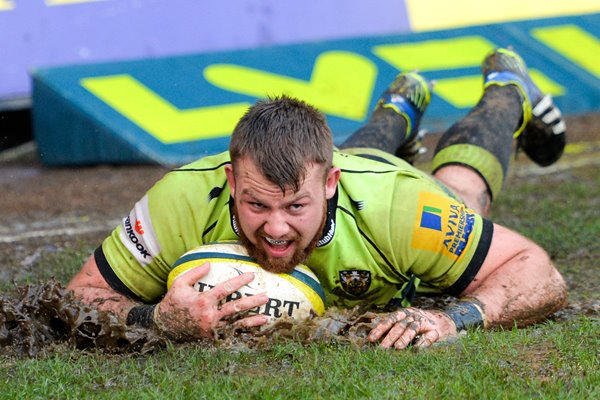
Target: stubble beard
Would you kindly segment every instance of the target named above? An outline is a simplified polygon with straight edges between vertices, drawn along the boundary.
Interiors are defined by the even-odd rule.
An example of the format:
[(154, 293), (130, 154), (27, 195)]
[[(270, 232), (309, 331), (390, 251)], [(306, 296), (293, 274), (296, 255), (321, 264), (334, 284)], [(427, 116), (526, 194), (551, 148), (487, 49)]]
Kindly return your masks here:
[[(291, 258), (271, 258), (264, 249), (253, 244), (246, 235), (242, 229), (239, 216), (236, 205), (233, 206), (233, 212), (235, 217), (238, 222), (238, 232), (240, 241), (247, 251), (250, 257), (256, 260), (261, 267), (270, 272), (277, 273), (290, 273), (298, 265), (305, 262), (316, 247), (318, 243), (326, 222), (327, 214), (327, 206), (325, 201), (323, 217), (317, 232), (306, 247), (302, 248), (296, 248)], [(267, 236), (262, 227), (255, 233), (257, 242), (261, 241)], [(303, 238), (297, 235), (292, 241), (299, 243)]]

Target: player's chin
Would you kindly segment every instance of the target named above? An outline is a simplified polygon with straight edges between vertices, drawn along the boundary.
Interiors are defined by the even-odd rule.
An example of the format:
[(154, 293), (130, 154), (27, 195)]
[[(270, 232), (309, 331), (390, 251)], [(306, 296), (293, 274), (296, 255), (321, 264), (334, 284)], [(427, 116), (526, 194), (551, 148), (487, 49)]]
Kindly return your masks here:
[(297, 264), (295, 261), (294, 250), (284, 256), (275, 256), (265, 249), (265, 259), (260, 265), (266, 270), (273, 273), (289, 273), (293, 271)]
[(287, 259), (275, 258), (268, 257), (268, 261), (261, 266), (266, 270), (270, 272), (279, 274), (284, 273), (291, 273), (294, 269), (297, 264), (292, 261), (291, 259)]

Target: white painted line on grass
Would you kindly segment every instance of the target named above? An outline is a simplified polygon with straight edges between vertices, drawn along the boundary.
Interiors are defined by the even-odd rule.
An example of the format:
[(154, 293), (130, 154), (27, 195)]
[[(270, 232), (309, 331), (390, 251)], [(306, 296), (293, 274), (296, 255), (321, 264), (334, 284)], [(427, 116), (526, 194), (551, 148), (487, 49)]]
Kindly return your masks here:
[(34, 141), (30, 141), (10, 149), (4, 150), (0, 152), (0, 161), (10, 161), (18, 159), (28, 154), (33, 153), (37, 151), (37, 145)]
[(28, 239), (61, 236), (73, 236), (104, 231), (112, 231), (120, 221), (111, 221), (103, 225), (87, 226), (80, 226), (45, 229), (28, 230), (10, 235), (0, 235), (0, 243), (14, 243)]
[(546, 167), (540, 167), (535, 165), (527, 166), (522, 166), (514, 170), (513, 176), (518, 177), (530, 177), (548, 175), (566, 171), (573, 169), (598, 165), (600, 165), (600, 154), (592, 154), (586, 157), (580, 156), (578, 158), (568, 161), (564, 160), (559, 163)]

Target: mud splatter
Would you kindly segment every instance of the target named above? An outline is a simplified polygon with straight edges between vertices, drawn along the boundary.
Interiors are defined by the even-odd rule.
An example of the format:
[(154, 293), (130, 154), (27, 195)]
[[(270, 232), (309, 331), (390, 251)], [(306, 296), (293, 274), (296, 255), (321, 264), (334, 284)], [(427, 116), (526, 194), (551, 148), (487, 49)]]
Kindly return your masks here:
[[(145, 354), (164, 348), (170, 340), (165, 335), (154, 329), (145, 329), (133, 326), (128, 326), (111, 313), (100, 311), (80, 303), (74, 299), (72, 292), (65, 289), (56, 280), (52, 279), (45, 283), (19, 287), (15, 296), (0, 295), (0, 345), (3, 355), (15, 357), (34, 357), (51, 353), (58, 344), (65, 344), (78, 349), (116, 354), (129, 353)], [(207, 346), (215, 346), (221, 348), (258, 348), (287, 340), (292, 340), (303, 343), (318, 341), (328, 341), (349, 342), (359, 346), (367, 345), (366, 337), (371, 328), (376, 314), (356, 309), (349, 310), (332, 310), (322, 317), (313, 319), (301, 324), (296, 324), (288, 320), (282, 320), (267, 329), (235, 329), (232, 324), (214, 331), (215, 340), (205, 340)]]
[[(18, 287), (15, 295), (0, 295), (0, 347), (3, 355), (11, 357), (35, 357), (50, 354), (62, 345), (71, 346), (85, 351), (100, 352), (111, 354), (147, 354), (164, 348), (172, 341), (155, 329), (146, 329), (126, 325), (113, 314), (94, 309), (75, 300), (72, 293), (64, 288), (53, 278), (45, 283)], [(290, 341), (306, 344), (317, 342), (346, 343), (360, 348), (373, 345), (365, 339), (380, 315), (372, 310), (357, 307), (353, 309), (329, 309), (324, 315), (299, 324), (283, 319), (269, 328), (235, 329), (232, 324), (214, 331), (215, 340), (202, 340), (201, 345), (230, 349), (268, 348), (275, 344)], [(555, 314), (553, 318), (566, 321), (577, 315), (600, 315), (600, 305), (597, 300), (584, 304), (572, 304)], [(442, 308), (456, 301), (453, 296), (418, 297), (413, 305), (423, 308)], [(394, 311), (389, 309), (380, 311)]]
[[(0, 295), (0, 347), (4, 355), (16, 357), (34, 357), (52, 352), (58, 344), (65, 344), (79, 349), (109, 353), (149, 353), (166, 347), (169, 339), (158, 331), (126, 325), (113, 314), (97, 310), (81, 303), (74, 299), (72, 292), (65, 289), (53, 278), (45, 283), (18, 287), (15, 295)], [(283, 319), (267, 329), (235, 329), (232, 324), (214, 331), (215, 340), (206, 340), (206, 344), (222, 348), (259, 348), (288, 340), (304, 343), (319, 341), (331, 341), (351, 343), (358, 346), (365, 346), (369, 344), (366, 339), (368, 332), (372, 329), (377, 314), (357, 308), (349, 310), (332, 309), (323, 316), (312, 319), (302, 324), (297, 324)]]
[(93, 309), (74, 300), (72, 293), (61, 287), (60, 283), (52, 279), (43, 284), (18, 287), (16, 296), (12, 297), (5, 295), (0, 296), (0, 346), (4, 355), (22, 357), (35, 357), (41, 353), (50, 351), (53, 346), (60, 343), (68, 343), (79, 349), (101, 349), (108, 352), (132, 352), (145, 353), (165, 346), (167, 341), (154, 332), (124, 325), (112, 314)]

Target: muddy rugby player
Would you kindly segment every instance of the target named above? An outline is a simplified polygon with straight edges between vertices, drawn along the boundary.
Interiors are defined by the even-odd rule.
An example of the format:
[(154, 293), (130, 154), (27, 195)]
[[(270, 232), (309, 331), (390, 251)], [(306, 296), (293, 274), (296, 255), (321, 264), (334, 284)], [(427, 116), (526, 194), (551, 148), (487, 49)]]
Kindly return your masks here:
[[(213, 336), (213, 330), (237, 315), (265, 304), (269, 298), (262, 294), (219, 304), (224, 298), (253, 280), (252, 274), (243, 274), (200, 294), (191, 286), (209, 271), (210, 265), (199, 266), (178, 279), (167, 292), (166, 281), (172, 264), (185, 252), (204, 243), (239, 239), (264, 268), (276, 272), (288, 271), (301, 261), (310, 267), (321, 280), (329, 305), (341, 307), (405, 305), (378, 317), (367, 339), (386, 348), (422, 347), (453, 337), (463, 329), (522, 326), (541, 320), (566, 304), (566, 284), (544, 250), (521, 235), (487, 220), (491, 204), (502, 188), (515, 138), (518, 146), (537, 164), (548, 165), (559, 159), (565, 144), (565, 125), (558, 109), (533, 83), (521, 58), (510, 49), (497, 49), (486, 56), (482, 64), (484, 92), (474, 109), (442, 135), (433, 155), (433, 177), (410, 166), (420, 147), (418, 124), (430, 101), (430, 84), (417, 73), (401, 73), (381, 97), (369, 121), (337, 149), (333, 149), (331, 133), (322, 114), (300, 101), (285, 96), (259, 101), (241, 118), (232, 135), (229, 152), (206, 158), (170, 172), (149, 191), (87, 261), (68, 285), (82, 301), (116, 313), (130, 324), (157, 327), (174, 338), (188, 339)], [(458, 302), (442, 310), (409, 307), (415, 293), (432, 295), (446, 293), (460, 297)], [(245, 314), (234, 323), (244, 328), (266, 324), (266, 315)]]

